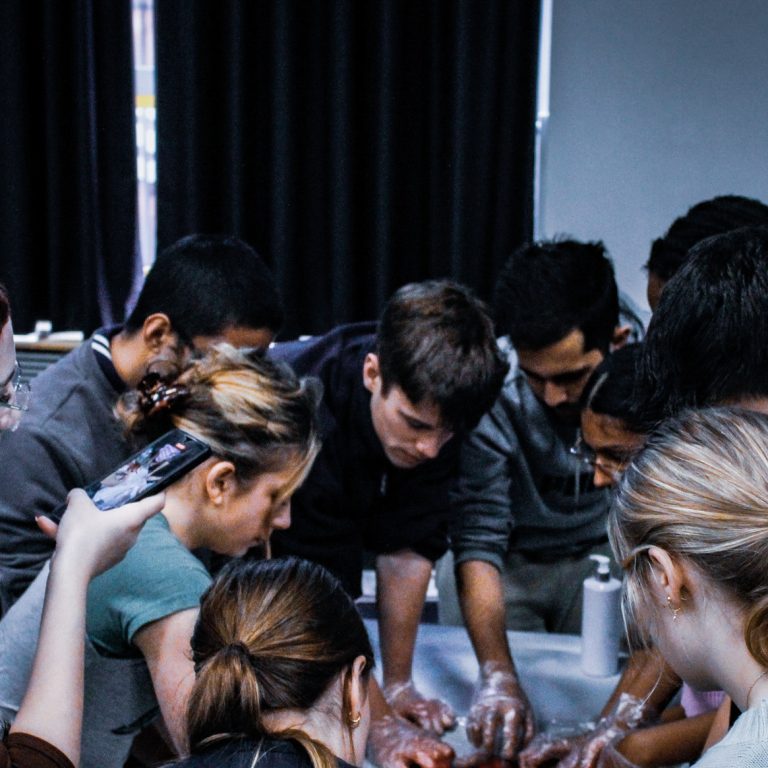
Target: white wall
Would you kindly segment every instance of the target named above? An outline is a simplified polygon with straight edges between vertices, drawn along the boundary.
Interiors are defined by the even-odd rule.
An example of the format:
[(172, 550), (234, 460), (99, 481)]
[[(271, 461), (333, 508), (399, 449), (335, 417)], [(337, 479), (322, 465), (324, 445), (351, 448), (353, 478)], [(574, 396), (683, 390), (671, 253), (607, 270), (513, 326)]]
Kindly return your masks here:
[(614, 257), (620, 287), (646, 309), (644, 265), (651, 241), (695, 203), (719, 194), (742, 194), (768, 201), (768, 0), (554, 0), (552, 51), (551, 112), (545, 149), (542, 182), (542, 230), (545, 237), (566, 233), (581, 239), (603, 239)]

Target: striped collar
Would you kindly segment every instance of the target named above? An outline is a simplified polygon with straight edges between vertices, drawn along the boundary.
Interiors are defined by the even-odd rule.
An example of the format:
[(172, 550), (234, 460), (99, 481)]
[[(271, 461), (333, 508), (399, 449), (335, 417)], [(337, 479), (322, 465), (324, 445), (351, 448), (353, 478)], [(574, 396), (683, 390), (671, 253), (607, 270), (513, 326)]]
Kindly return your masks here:
[(110, 383), (117, 392), (123, 392), (126, 388), (125, 382), (120, 378), (113, 363), (110, 345), (111, 339), (122, 330), (122, 325), (116, 325), (96, 330), (92, 336), (90, 342), (97, 362), (100, 368)]

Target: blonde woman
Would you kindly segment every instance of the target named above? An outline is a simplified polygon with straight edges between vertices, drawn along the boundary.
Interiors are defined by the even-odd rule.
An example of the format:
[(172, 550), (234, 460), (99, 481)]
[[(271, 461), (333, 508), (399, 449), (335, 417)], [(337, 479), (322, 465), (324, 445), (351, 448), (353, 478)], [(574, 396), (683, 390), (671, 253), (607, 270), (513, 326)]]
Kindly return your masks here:
[[(135, 734), (160, 711), (173, 746), (181, 753), (185, 743), (184, 718), (188, 693), (195, 678), (188, 645), (198, 612), (199, 599), (210, 583), (208, 572), (191, 551), (201, 548), (238, 557), (257, 544), (267, 544), (272, 530), (290, 525), (290, 497), (307, 473), (319, 447), (315, 420), (317, 392), (286, 368), (224, 345), (190, 364), (174, 381), (148, 380), (140, 391), (128, 393), (118, 406), (122, 420), (132, 430), (153, 438), (173, 427), (183, 429), (210, 445), (212, 456), (166, 490), (164, 510), (146, 525), (133, 549), (122, 563), (94, 580), (88, 592), (86, 625), (87, 637), (82, 768), (122, 768)], [(29, 645), (39, 623), (46, 576), (44, 572), (0, 623), (0, 702), (4, 717), (12, 720), (29, 675)]]
[(175, 768), (333, 768), (362, 763), (370, 721), (368, 686), (374, 659), (368, 636), (357, 610), (337, 579), (317, 564), (293, 558), (277, 560), (233, 563), (225, 569), (204, 597), (191, 644), (197, 679), (191, 693), (188, 714), (189, 757)]
[(698, 768), (767, 766), (768, 762), (768, 416), (735, 408), (718, 408), (689, 413), (660, 427), (626, 472), (610, 515), (609, 528), (613, 548), (626, 573), (625, 606), (629, 623), (644, 639), (652, 641), (675, 672), (697, 690), (725, 690), (741, 713), (723, 740), (708, 750), (694, 766)]

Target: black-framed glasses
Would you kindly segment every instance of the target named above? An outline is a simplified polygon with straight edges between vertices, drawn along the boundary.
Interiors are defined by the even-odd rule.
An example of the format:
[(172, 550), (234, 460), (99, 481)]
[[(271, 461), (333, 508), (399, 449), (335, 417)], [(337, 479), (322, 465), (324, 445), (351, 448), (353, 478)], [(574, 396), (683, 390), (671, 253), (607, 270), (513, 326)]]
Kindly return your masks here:
[(0, 413), (0, 428), (7, 428), (15, 430), (24, 412), (28, 410), (31, 397), (31, 388), (29, 382), (24, 380), (21, 365), (16, 361), (13, 371), (0, 390), (0, 409), (4, 409), (4, 417)]
[(613, 480), (617, 480), (621, 474), (626, 468), (630, 461), (630, 457), (613, 458), (600, 457), (583, 439), (581, 432), (580, 430), (573, 445), (569, 450), (570, 455), (576, 457), (582, 464), (593, 472), (598, 468)]

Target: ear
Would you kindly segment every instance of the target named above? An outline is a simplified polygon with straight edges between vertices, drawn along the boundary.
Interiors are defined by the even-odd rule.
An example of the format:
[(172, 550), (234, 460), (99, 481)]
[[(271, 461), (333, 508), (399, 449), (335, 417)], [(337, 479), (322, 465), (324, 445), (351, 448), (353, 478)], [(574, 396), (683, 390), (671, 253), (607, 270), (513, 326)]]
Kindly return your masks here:
[(205, 476), (205, 488), (208, 498), (213, 505), (217, 507), (224, 507), (229, 499), (237, 492), (238, 487), (236, 479), (235, 467), (232, 462), (226, 461), (217, 461), (209, 467)]
[(147, 349), (153, 353), (158, 353), (166, 347), (178, 343), (178, 338), (173, 328), (169, 317), (163, 313), (153, 313), (145, 319), (141, 329), (142, 339)]
[(374, 393), (377, 389), (381, 387), (381, 377), (378, 356), (373, 353), (368, 353), (365, 358), (363, 366), (363, 382), (365, 387), (369, 392)]
[(628, 342), (632, 329), (630, 325), (625, 325), (621, 326), (617, 326), (614, 330), (611, 343), (611, 351), (615, 351), (623, 347)]
[(659, 547), (651, 546), (648, 551), (648, 557), (651, 562), (654, 579), (654, 583), (651, 587), (661, 604), (668, 605), (672, 608), (679, 608), (681, 603), (685, 599), (684, 595), (686, 579), (685, 570), (667, 551)]
[(349, 674), (347, 678), (347, 685), (349, 686), (348, 699), (351, 711), (355, 714), (361, 712), (364, 705), (367, 699), (368, 691), (368, 684), (370, 676), (364, 674), (366, 666), (366, 660), (364, 656), (360, 655), (352, 663)]

